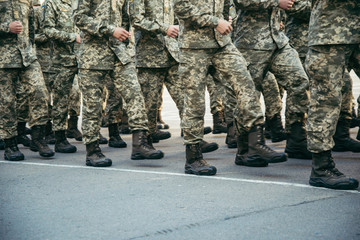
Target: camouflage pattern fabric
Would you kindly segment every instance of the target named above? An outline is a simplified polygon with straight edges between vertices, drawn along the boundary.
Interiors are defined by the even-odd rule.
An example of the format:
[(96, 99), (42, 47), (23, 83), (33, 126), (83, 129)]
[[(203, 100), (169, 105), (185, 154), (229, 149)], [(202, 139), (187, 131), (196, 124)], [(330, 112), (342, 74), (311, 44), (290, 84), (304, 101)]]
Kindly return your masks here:
[(185, 101), (183, 118), (181, 124), (184, 131), (184, 144), (194, 144), (200, 142), (203, 137), (203, 131), (205, 108), (205, 103), (204, 94), (209, 66), (212, 64), (216, 69), (232, 87), (235, 93), (237, 101), (237, 105), (234, 111), (234, 117), (236, 122), (237, 130), (241, 132), (248, 132), (252, 126), (259, 124), (263, 124), (263, 117), (258, 98), (255, 92), (255, 87), (250, 75), (246, 67), (246, 61), (231, 43), (224, 47), (216, 49), (181, 49), (181, 61), (179, 69), (180, 78), (184, 79), (185, 93)]
[(306, 61), (306, 68), (310, 78), (310, 105), (307, 125), (308, 137), (308, 150), (316, 153), (332, 149), (334, 145), (332, 136), (335, 134), (337, 122), (340, 115), (344, 118), (351, 119), (351, 98), (344, 96), (345, 93), (352, 93), (348, 87), (352, 85), (348, 83), (350, 80), (345, 71), (347, 61), (355, 61), (354, 56), (360, 57), (360, 52), (359, 45), (326, 45), (322, 46), (311, 46)]
[(216, 85), (214, 78), (210, 75), (208, 75), (206, 83), (206, 87), (209, 94), (210, 100), (210, 110), (211, 114), (215, 114), (217, 112), (225, 110), (222, 102), (221, 96), (225, 95), (221, 93), (223, 89), (222, 86)]
[[(307, 111), (309, 100), (308, 91), (309, 83), (308, 78), (303, 68), (297, 53), (296, 50), (287, 45), (281, 49), (272, 51), (262, 50), (240, 49), (247, 61), (250, 62), (249, 69), (258, 91), (262, 92), (262, 85), (265, 71), (267, 70), (272, 72), (276, 78), (277, 83), (287, 91), (286, 129), (289, 130), (291, 124), (302, 120), (304, 115)], [(272, 83), (276, 87), (276, 81)]]
[(68, 112), (70, 116), (78, 116), (80, 115), (81, 101), (81, 92), (79, 86), (78, 80), (78, 76), (76, 74), (74, 79), (72, 87), (70, 92), (68, 108)]
[(161, 104), (159, 97), (162, 97), (162, 90), (164, 83), (167, 88), (171, 96), (175, 102), (179, 110), (180, 118), (183, 107), (183, 87), (181, 81), (178, 77), (177, 71), (179, 58), (178, 59), (179, 50), (177, 40), (170, 37), (166, 36), (168, 28), (174, 23), (173, 0), (167, 0), (163, 1), (157, 0), (135, 0), (130, 2), (130, 13), (133, 25), (135, 29), (136, 43), (136, 56), (138, 72), (138, 77), (145, 101), (149, 123), (149, 129), (151, 134), (156, 132), (157, 118), (157, 111)]
[(261, 93), (263, 94), (265, 107), (265, 116), (270, 119), (276, 115), (274, 114), (280, 114), (282, 110), (282, 95), (277, 81), (275, 77), (271, 72), (267, 72), (262, 82), (261, 87)]
[(77, 70), (77, 63), (74, 48), (75, 41), (77, 36), (75, 27), (72, 16), (72, 0), (52, 0), (46, 2), (44, 12), (43, 31), (47, 37), (51, 42), (52, 64), (51, 68), (55, 70), (55, 76), (53, 88), (53, 105), (51, 114), (53, 122), (53, 131), (67, 130), (67, 126), (68, 106), (70, 98), (70, 93)]
[(329, 150), (334, 146), (333, 137), (339, 117), (350, 118), (349, 104), (351, 101), (344, 93), (350, 94), (351, 86), (349, 82), (348, 74), (346, 70), (351, 68), (360, 69), (360, 52), (359, 48), (360, 40), (360, 18), (359, 14), (360, 8), (360, 2), (355, 0), (336, 1), (323, 0), (325, 1), (313, 1), (313, 7), (310, 19), (309, 28), (309, 44), (310, 48), (307, 55), (305, 64), (310, 80), (310, 103), (308, 120), (307, 124), (308, 136), (308, 149), (312, 152), (316, 153)]
[(117, 91), (120, 92), (126, 104), (129, 118), (129, 125), (132, 130), (148, 130), (148, 123), (146, 113), (144, 106), (145, 105), (143, 95), (142, 97), (140, 86), (137, 80), (134, 62), (123, 65), (119, 62), (113, 67), (115, 67), (114, 71), (79, 69), (79, 80), (80, 88), (83, 94), (83, 118), (82, 125), (83, 139), (84, 145), (98, 140), (101, 122), (102, 102), (103, 91), (106, 84), (106, 75), (109, 75), (111, 81), (113, 81)]
[(123, 102), (122, 97), (119, 91), (117, 91), (115, 85), (113, 81), (107, 81), (107, 87), (106, 87), (108, 92), (107, 97), (105, 111), (105, 118), (108, 124), (120, 123), (121, 122), (121, 118), (123, 114)]
[(18, 78), (15, 84), (16, 92), (16, 100), (17, 120), (20, 122), (28, 122), (29, 118), (29, 108), (28, 93), (25, 86), (20, 82), (20, 78), (19, 80)]
[[(34, 14), (32, 5), (32, 1), (22, 0), (23, 1), (13, 0), (5, 2), (1, 3), (0, 10), (0, 82), (1, 89), (0, 96), (0, 113), (1, 115), (0, 138), (5, 139), (13, 137), (17, 135), (16, 126), (17, 126), (16, 95), (16, 87), (20, 84), (28, 94), (29, 108), (30, 106), (29, 126), (46, 124), (48, 118), (47, 113), (47, 105), (48, 93), (46, 89), (44, 81), (39, 64), (36, 60), (35, 50), (32, 46), (31, 41), (34, 41)], [(9, 24), (14, 21), (20, 21), (23, 26), (23, 31), (18, 34), (14, 34), (10, 33)]]
[(0, 84), (1, 88), (0, 95), (0, 118), (2, 122), (0, 126), (0, 139), (7, 139), (17, 135), (17, 119), (16, 96), (15, 94), (17, 81), (25, 88), (28, 95), (29, 107), (29, 119), (28, 123), (30, 127), (37, 125), (45, 125), (48, 120), (48, 112), (47, 105), (48, 95), (42, 75), (40, 66), (38, 62), (35, 61), (27, 67), (19, 69), (15, 68), (11, 69), (0, 69)]

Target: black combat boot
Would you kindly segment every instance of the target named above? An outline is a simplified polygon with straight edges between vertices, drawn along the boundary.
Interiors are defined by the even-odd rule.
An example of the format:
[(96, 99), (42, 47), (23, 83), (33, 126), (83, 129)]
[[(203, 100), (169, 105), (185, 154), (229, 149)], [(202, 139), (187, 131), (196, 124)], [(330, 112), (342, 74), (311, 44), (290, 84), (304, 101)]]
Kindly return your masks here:
[(255, 125), (257, 126), (253, 126), (249, 132), (248, 137), (248, 143), (249, 141), (248, 148), (249, 148), (246, 160), (248, 162), (260, 162), (265, 160), (268, 163), (276, 163), (283, 162), (287, 161), (287, 155), (284, 153), (279, 153), (275, 151), (266, 145), (263, 133), (263, 129), (262, 125)]
[(252, 167), (264, 167), (268, 166), (268, 162), (265, 159), (261, 158), (247, 158), (248, 153), (249, 151), (249, 147), (248, 134), (241, 134), (241, 135), (237, 137), (237, 146), (238, 150), (236, 155), (235, 162), (236, 165), (240, 165)]
[(99, 139), (98, 140), (99, 144), (108, 144), (108, 140), (100, 133), (99, 134)]
[(121, 118), (120, 133), (123, 134), (130, 134), (131, 132), (128, 122), (128, 116), (125, 110), (123, 110), (123, 114)]
[(40, 156), (45, 157), (50, 157), (54, 156), (55, 153), (49, 148), (45, 140), (45, 125), (36, 125), (31, 128), (31, 139), (30, 150), (36, 152), (40, 151), (39, 152)]
[(0, 139), (0, 150), (4, 150), (5, 148), (5, 143), (3, 139)]
[(212, 133), (214, 134), (227, 133), (227, 124), (225, 122), (224, 116), (224, 112), (222, 111), (218, 111), (214, 114), (213, 115), (213, 128)]
[(86, 145), (86, 153), (87, 151), (86, 160), (86, 164), (87, 166), (100, 167), (107, 167), (112, 165), (112, 160), (108, 158), (106, 158), (104, 154), (101, 151), (98, 141), (97, 141), (87, 144)]
[(309, 184), (316, 187), (322, 187), (334, 189), (338, 189), (349, 190), (358, 188), (359, 182), (355, 179), (347, 177), (337, 169), (335, 168), (335, 164), (331, 155), (331, 150), (318, 153), (313, 153), (313, 157), (312, 168)]
[(217, 171), (216, 167), (209, 165), (203, 158), (201, 150), (199, 143), (195, 144), (192, 144), (186, 145), (186, 157), (185, 172), (186, 174), (205, 175), (215, 175)]
[(55, 144), (56, 141), (54, 133), (52, 130), (52, 122), (50, 121), (48, 121), (45, 126), (45, 140), (47, 144), (51, 144), (51, 145)]
[(161, 112), (161, 110), (158, 110), (157, 113), (157, 128), (160, 129), (169, 129), (169, 125), (165, 123), (162, 119)]
[(18, 122), (17, 127), (18, 136), (17, 137), (17, 142), (22, 144), (24, 146), (29, 147), (30, 145), (30, 138), (26, 136), (26, 122)]
[(146, 131), (142, 130), (138, 130), (133, 132), (132, 141), (132, 153), (131, 158), (132, 160), (151, 159), (160, 159), (164, 157), (164, 153), (162, 151), (154, 149), (154, 147), (149, 145), (148, 143), (148, 139)]
[(68, 128), (66, 132), (66, 137), (69, 138), (75, 138), (75, 140), (80, 141), (82, 141), (82, 133), (79, 131), (78, 126), (78, 117), (76, 116), (70, 116), (70, 118), (68, 120)]
[(351, 151), (352, 152), (360, 152), (360, 142), (356, 140), (351, 138), (349, 133), (350, 125), (351, 120), (346, 119), (344, 120), (339, 120), (336, 127), (336, 131), (334, 136), (333, 137), (335, 144), (335, 145), (332, 150), (332, 151), (339, 152)]
[(312, 154), (307, 149), (307, 138), (304, 121), (300, 121), (300, 122), (293, 123), (290, 128), (290, 132), (291, 133), (287, 134), (287, 139), (286, 144), (285, 153), (287, 153), (289, 158), (306, 159), (312, 159)]
[(167, 139), (171, 137), (171, 133), (167, 131), (162, 131), (158, 129), (156, 129), (156, 132), (152, 134), (151, 134), (153, 141), (153, 143), (157, 143), (161, 140), (163, 140)]
[(227, 144), (228, 148), (236, 148), (237, 146), (237, 141), (235, 133), (235, 129), (234, 122), (230, 122), (232, 123), (227, 124), (227, 134), (225, 142)]
[(126, 148), (127, 146), (126, 142), (124, 142), (122, 138), (120, 136), (118, 123), (108, 124), (109, 138), (109, 147), (120, 148)]
[(9, 139), (4, 139), (5, 145), (4, 159), (6, 160), (13, 161), (19, 161), (24, 160), (24, 156), (20, 151), (17, 146), (17, 142), (16, 137), (13, 137)]
[(55, 147), (55, 152), (66, 153), (73, 153), (77, 151), (77, 150), (76, 146), (70, 144), (67, 139), (65, 134), (65, 130), (61, 130), (59, 131), (55, 131), (55, 136), (56, 140)]
[(207, 142), (203, 140), (202, 139), (200, 143), (199, 143), (202, 153), (206, 153), (211, 152), (217, 150), (219, 146), (218, 145), (218, 144), (214, 142), (210, 143)]
[(279, 142), (285, 140), (286, 140), (286, 135), (283, 127), (281, 118), (280, 114), (275, 114), (272, 118), (268, 120), (268, 122), (270, 130), (271, 138), (272, 142)]

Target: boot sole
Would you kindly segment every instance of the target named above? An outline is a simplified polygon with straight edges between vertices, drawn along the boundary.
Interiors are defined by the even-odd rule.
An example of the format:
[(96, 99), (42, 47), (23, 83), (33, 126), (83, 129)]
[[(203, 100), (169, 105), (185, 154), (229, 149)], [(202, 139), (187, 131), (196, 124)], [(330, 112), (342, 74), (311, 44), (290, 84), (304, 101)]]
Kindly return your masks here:
[(64, 150), (60, 150), (56, 148), (55, 147), (55, 152), (62, 153), (74, 153), (78, 150), (76, 148), (74, 149)]
[(227, 131), (223, 131), (218, 129), (213, 129), (212, 132), (212, 134), (216, 134), (227, 133)]
[(235, 162), (236, 165), (238, 165), (250, 167), (266, 167), (268, 166), (268, 162), (267, 162), (262, 159), (255, 160), (250, 162), (246, 162), (242, 160), (244, 158), (238, 159), (238, 157), (236, 157)]
[(4, 159), (10, 161), (21, 161), (25, 159), (24, 156), (14, 157), (16, 158), (10, 158), (6, 155), (4, 155)]
[(201, 149), (202, 153), (206, 153), (214, 151), (218, 149), (218, 145), (213, 145), (212, 147), (212, 145), (208, 147), (203, 149), (202, 147)]
[[(55, 155), (55, 152), (51, 152), (53, 153), (39, 153), (40, 156), (47, 158), (51, 157)], [(40, 151), (36, 148), (30, 147), (30, 150), (34, 152), (38, 152)]]
[(233, 143), (231, 143), (227, 144), (227, 147), (231, 149), (236, 148), (237, 148), (237, 143), (235, 142)]
[(359, 184), (358, 182), (354, 182), (353, 184), (342, 182), (344, 183), (340, 183), (332, 185), (326, 183), (322, 181), (318, 181), (311, 179), (310, 178), (309, 183), (310, 185), (316, 187), (323, 187), (333, 189), (346, 190), (350, 190), (357, 189)]
[(127, 144), (126, 143), (120, 144), (116, 144), (109, 142), (109, 147), (118, 148), (126, 148), (127, 146)]
[(216, 168), (215, 169), (203, 171), (193, 171), (195, 170), (189, 169), (185, 170), (185, 174), (203, 175), (210, 176), (215, 175), (217, 171)]
[[(281, 156), (270, 159), (266, 159), (258, 155), (256, 155), (248, 156), (248, 160), (249, 158), (251, 163), (256, 161), (260, 162), (265, 161), (267, 163), (277, 163), (286, 162), (287, 160), (287, 156), (286, 154), (282, 154)], [(246, 162), (249, 162), (249, 160), (248, 161)]]
[(143, 155), (139, 153), (135, 153), (137, 154), (132, 154), (131, 157), (132, 160), (142, 160), (149, 159), (153, 160), (160, 159), (164, 157), (164, 154), (162, 153), (156, 153), (146, 157)]
[(108, 167), (112, 165), (112, 161), (108, 162), (99, 163), (97, 164), (93, 164), (88, 160), (86, 160), (86, 166), (99, 167)]

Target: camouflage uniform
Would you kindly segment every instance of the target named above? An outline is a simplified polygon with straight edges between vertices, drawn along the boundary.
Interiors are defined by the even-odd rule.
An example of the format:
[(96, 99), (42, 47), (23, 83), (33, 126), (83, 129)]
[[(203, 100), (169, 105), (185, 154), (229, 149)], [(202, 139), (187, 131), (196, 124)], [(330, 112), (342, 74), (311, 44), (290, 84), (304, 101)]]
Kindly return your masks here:
[(49, 99), (48, 101), (49, 105), (48, 110), (49, 108), (49, 119), (51, 119), (51, 112), (52, 106), (51, 101), (55, 76), (55, 72), (52, 68), (52, 61), (51, 54), (52, 56), (51, 47), (51, 42), (46, 36), (43, 31), (43, 27), (42, 23), (44, 19), (44, 15), (45, 1), (42, 6), (34, 8), (35, 22), (35, 36), (36, 52), (39, 63), (40, 64), (46, 86), (49, 93)]
[(51, 49), (52, 53), (52, 68), (56, 71), (53, 89), (53, 107), (52, 111), (53, 129), (54, 131), (67, 130), (67, 122), (69, 98), (75, 75), (77, 72), (77, 63), (73, 45), (76, 40), (75, 26), (72, 17), (72, 0), (52, 0), (46, 2), (44, 13), (45, 15), (43, 25), (43, 30), (46, 36), (52, 41), (52, 45)]
[(120, 92), (127, 106), (129, 118), (129, 124), (132, 130), (148, 130), (148, 123), (144, 106), (144, 99), (141, 93), (141, 89), (136, 74), (136, 70), (134, 60), (134, 49), (132, 43), (121, 42), (114, 38), (112, 35), (116, 27), (122, 27), (126, 29), (127, 24), (125, 16), (126, 12), (124, 1), (108, 1), (80, 0), (74, 16), (77, 27), (82, 31), (83, 37), (80, 49), (79, 66), (79, 82), (83, 97), (83, 120), (82, 124), (83, 140), (85, 144), (96, 142), (99, 137), (103, 93), (107, 75), (114, 83), (116, 90)]
[(184, 143), (189, 145), (199, 143), (203, 137), (203, 131), (205, 108), (204, 94), (209, 65), (210, 67), (211, 63), (215, 68), (233, 88), (237, 99), (237, 105), (235, 109), (235, 119), (238, 131), (247, 132), (255, 125), (263, 123), (263, 117), (259, 102), (255, 92), (255, 87), (247, 68), (247, 63), (240, 53), (232, 43), (229, 35), (224, 36), (214, 30), (218, 24), (218, 20), (223, 17), (224, 1), (220, 0), (216, 0), (209, 4), (205, 4), (201, 1), (189, 0), (175, 0), (175, 12), (180, 21), (179, 45), (181, 50), (179, 72), (185, 86), (185, 98), (184, 113), (181, 125), (184, 130)]
[[(234, 43), (243, 54), (246, 60), (250, 63), (249, 70), (256, 84), (257, 90), (262, 91), (264, 78), (268, 71), (274, 74), (276, 78), (265, 78), (269, 81), (273, 81), (272, 85), (276, 87), (277, 83), (287, 91), (287, 117), (286, 119), (287, 131), (290, 131), (290, 125), (297, 122), (303, 121), (304, 115), (307, 111), (308, 103), (308, 79), (297, 53), (289, 44), (288, 39), (280, 29), (280, 10), (278, 0), (264, 1), (244, 0), (235, 2), (237, 7), (241, 10), (238, 21), (237, 29)], [(276, 93), (276, 97), (280, 96)]]
[[(29, 126), (44, 125), (47, 121), (47, 105), (48, 93), (46, 89), (40, 66), (36, 59), (36, 55), (30, 40), (33, 39), (34, 29), (32, 1), (16, 0), (10, 0), (12, 1), (0, 2), (0, 86), (0, 100), (1, 104), (0, 109), (0, 115), (1, 122), (0, 127), (0, 138), (7, 139), (17, 136), (17, 130), (16, 97), (15, 95), (16, 81), (20, 80), (20, 84), (24, 86), (28, 95), (30, 110)], [(10, 33), (9, 24), (14, 21), (21, 21), (23, 28), (22, 32), (19, 34)]]
[[(314, 8), (311, 15), (309, 31), (309, 50), (305, 63), (307, 71), (310, 77), (310, 102), (309, 115), (307, 124), (308, 134), (308, 147), (311, 152), (318, 153), (332, 149), (334, 145), (333, 137), (334, 136), (340, 113), (345, 118), (352, 118), (348, 111), (343, 112), (344, 85), (346, 87), (346, 69), (350, 66), (347, 64), (352, 63), (355, 67), (359, 68), (360, 64), (360, 51), (359, 47), (360, 41), (360, 2), (355, 0), (335, 1), (323, 0), (325, 1), (315, 1)], [(349, 111), (349, 106), (346, 107)]]
[(183, 109), (183, 90), (182, 81), (178, 81), (178, 44), (176, 40), (166, 35), (169, 27), (174, 24), (173, 1), (169, 0), (162, 1), (158, 0), (133, 0), (130, 5), (130, 12), (133, 25), (135, 29), (136, 43), (136, 55), (138, 74), (138, 78), (141, 86), (145, 101), (149, 123), (149, 130), (150, 134), (155, 134), (157, 123), (157, 113), (159, 101), (158, 99), (162, 92), (162, 88), (164, 83), (178, 108), (180, 117)]
[(81, 101), (81, 93), (78, 81), (78, 76), (76, 75), (73, 81), (73, 82), (69, 97), (68, 112), (70, 116), (78, 116), (80, 115)]

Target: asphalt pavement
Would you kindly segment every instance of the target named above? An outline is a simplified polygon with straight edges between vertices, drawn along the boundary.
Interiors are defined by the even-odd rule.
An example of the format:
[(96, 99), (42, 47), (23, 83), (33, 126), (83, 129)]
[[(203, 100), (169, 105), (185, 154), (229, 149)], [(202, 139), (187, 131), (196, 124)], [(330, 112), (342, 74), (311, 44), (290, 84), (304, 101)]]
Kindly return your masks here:
[[(225, 144), (225, 134), (205, 134), (205, 140), (218, 143), (221, 147), (215, 152), (204, 154), (206, 160), (218, 168), (217, 176), (196, 176), (184, 174), (185, 150), (180, 133), (179, 119), (177, 110), (169, 95), (165, 91), (162, 117), (170, 126), (171, 138), (156, 144), (155, 147), (165, 152), (165, 157), (160, 160), (131, 160), (131, 135), (121, 135), (128, 144), (127, 149), (117, 149), (101, 145), (104, 154), (113, 160), (113, 166), (106, 168), (85, 167), (85, 147), (80, 141), (70, 140), (79, 150), (73, 154), (65, 154), (57, 153), (53, 158), (45, 160), (21, 145), (20, 149), (25, 155), (25, 161), (11, 162), (3, 160), (3, 151), (0, 151), (0, 240), (45, 239), (73, 240), (82, 239), (161, 239), (167, 240), (182, 239), (215, 239), (220, 240), (235, 239), (333, 239), (360, 240), (360, 190), (342, 191), (310, 187), (308, 183), (311, 167), (311, 160), (289, 159), (286, 163), (271, 164), (265, 168), (252, 168), (234, 165), (236, 149), (228, 149)], [(360, 179), (360, 153), (333, 153), (338, 169), (350, 176)], [(284, 150), (285, 142), (273, 143), (267, 140), (267, 144), (279, 152)], [(354, 84), (354, 96), (358, 96), (360, 92), (360, 82), (357, 78)], [(212, 126), (212, 118), (207, 106), (205, 125)], [(359, 128), (353, 128), (350, 132), (354, 138)], [(108, 136), (107, 129), (102, 127), (102, 135)]]

